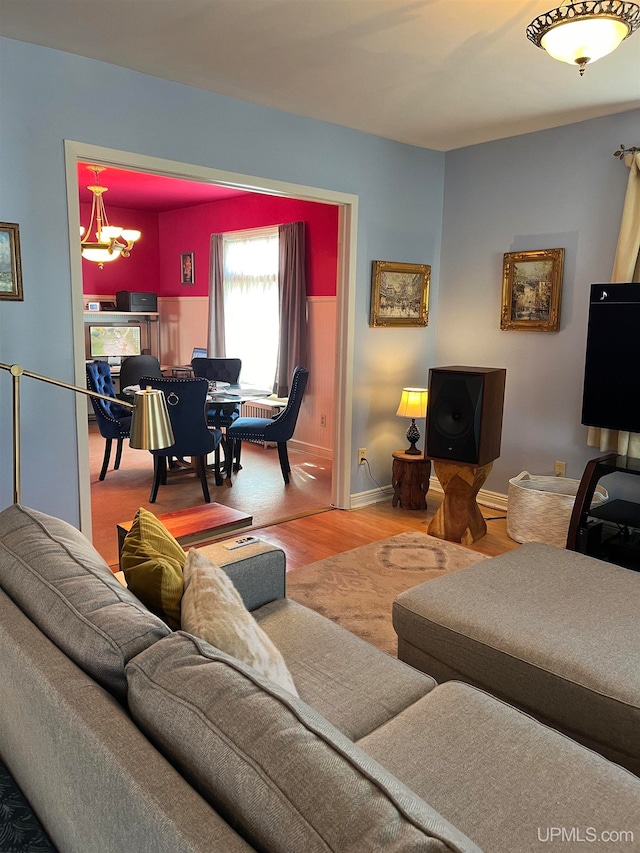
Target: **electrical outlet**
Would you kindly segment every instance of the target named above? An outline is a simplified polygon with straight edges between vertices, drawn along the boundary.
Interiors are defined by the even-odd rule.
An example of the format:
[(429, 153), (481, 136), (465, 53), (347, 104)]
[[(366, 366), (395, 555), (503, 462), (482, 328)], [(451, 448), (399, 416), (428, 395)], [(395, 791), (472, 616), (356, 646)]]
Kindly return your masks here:
[(554, 476), (559, 477), (566, 477), (566, 462), (562, 461), (557, 461), (557, 459), (554, 463)]
[(358, 465), (364, 464), (366, 460), (366, 448), (360, 448), (358, 451)]
[(320, 423), (321, 427), (326, 427), (326, 414), (321, 414), (320, 419)]

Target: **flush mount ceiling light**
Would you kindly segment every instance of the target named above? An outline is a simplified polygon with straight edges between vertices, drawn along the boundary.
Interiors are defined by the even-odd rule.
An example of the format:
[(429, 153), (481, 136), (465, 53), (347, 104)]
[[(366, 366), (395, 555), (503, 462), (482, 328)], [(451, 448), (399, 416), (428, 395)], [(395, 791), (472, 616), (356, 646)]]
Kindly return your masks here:
[[(94, 174), (94, 184), (87, 187), (92, 193), (92, 204), (90, 222), (85, 235), (85, 230), (81, 225), (80, 232), (81, 238), (80, 242), (82, 257), (90, 261), (96, 262), (102, 269), (104, 263), (113, 261), (120, 257), (129, 257), (131, 248), (141, 235), (141, 231), (128, 229), (110, 225), (107, 216), (104, 203), (103, 194), (109, 189), (99, 184), (99, 174), (104, 171), (104, 167), (94, 165), (86, 167)], [(94, 227), (96, 241), (92, 242), (91, 238), (94, 233)]]
[(620, 0), (587, 0), (587, 2), (566, 3), (536, 18), (527, 28), (527, 37), (537, 46), (545, 50), (554, 58), (579, 67), (581, 77), (587, 64), (605, 56), (617, 48), (619, 44), (640, 26), (640, 5)]

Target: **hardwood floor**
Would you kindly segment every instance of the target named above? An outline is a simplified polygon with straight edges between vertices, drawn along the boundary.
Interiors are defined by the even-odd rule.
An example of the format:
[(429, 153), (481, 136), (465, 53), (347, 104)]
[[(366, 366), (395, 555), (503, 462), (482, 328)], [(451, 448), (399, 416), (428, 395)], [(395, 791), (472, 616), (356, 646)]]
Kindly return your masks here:
[[(282, 548), (287, 555), (288, 570), (305, 566), (329, 556), (410, 530), (427, 531), (428, 524), (440, 504), (440, 497), (430, 491), (427, 496), (428, 510), (406, 510), (392, 506), (391, 497), (380, 503), (350, 511), (330, 509), (331, 462), (303, 454), (290, 453), (292, 465), (292, 483), (284, 488), (276, 452), (246, 445), (245, 470), (235, 478), (233, 488), (210, 486), (213, 500), (254, 515), (254, 527), (243, 530)], [(122, 467), (116, 472), (110, 470), (104, 482), (97, 481), (105, 445), (95, 427), (90, 427), (89, 434), (91, 452), (92, 498), (94, 521), (93, 541), (97, 549), (112, 567), (117, 570), (117, 523), (133, 517), (140, 505), (157, 514), (202, 504), (201, 487), (194, 476), (186, 477), (163, 489), (156, 504), (147, 503), (151, 472), (148, 454), (131, 450), (125, 442)], [(480, 507), (488, 527), (487, 534), (470, 548), (493, 557), (519, 545), (507, 536), (505, 519), (501, 511)]]
[[(299, 568), (329, 556), (410, 530), (419, 530), (426, 533), (428, 524), (439, 504), (438, 497), (428, 496), (429, 509), (425, 512), (393, 508), (390, 500), (359, 509), (347, 511), (334, 509), (266, 527), (253, 529), (252, 534), (282, 548), (287, 554), (287, 570)], [(506, 521), (499, 511), (481, 507), (483, 515), (487, 521), (487, 534), (470, 547), (474, 550), (492, 556), (509, 551), (519, 545), (506, 534)]]

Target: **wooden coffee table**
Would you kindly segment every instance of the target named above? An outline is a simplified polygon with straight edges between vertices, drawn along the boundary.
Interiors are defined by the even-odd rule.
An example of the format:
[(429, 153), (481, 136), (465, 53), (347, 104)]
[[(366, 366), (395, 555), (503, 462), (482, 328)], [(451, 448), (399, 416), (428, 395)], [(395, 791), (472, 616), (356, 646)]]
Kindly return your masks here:
[[(159, 515), (157, 517), (182, 546), (186, 546), (204, 543), (220, 535), (251, 525), (253, 517), (235, 509), (216, 503), (211, 503)], [(125, 536), (133, 524), (133, 519), (117, 524), (118, 544), (118, 551), (120, 556)]]

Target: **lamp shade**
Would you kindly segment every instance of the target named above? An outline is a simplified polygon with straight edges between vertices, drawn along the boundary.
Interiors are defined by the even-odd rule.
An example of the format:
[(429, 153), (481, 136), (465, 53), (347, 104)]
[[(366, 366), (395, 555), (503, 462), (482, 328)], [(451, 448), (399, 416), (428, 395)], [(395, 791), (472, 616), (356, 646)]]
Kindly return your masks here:
[(605, 17), (580, 20), (574, 19), (556, 26), (549, 30), (541, 39), (542, 46), (552, 57), (569, 64), (580, 64), (585, 61), (593, 62), (612, 52), (629, 34), (629, 26), (623, 21)]
[(640, 27), (640, 5), (626, 0), (585, 0), (573, 3), (564, 1), (560, 6), (536, 18), (527, 28), (527, 37), (537, 46), (545, 50), (555, 59), (578, 66), (581, 76), (587, 65), (607, 55), (617, 48), (623, 40)]
[(400, 404), (396, 413), (398, 416), (412, 418), (421, 418), (426, 416), (428, 390), (424, 388), (403, 388)]
[(155, 450), (169, 447), (173, 445), (175, 440), (163, 392), (159, 390), (149, 388), (135, 392), (134, 403), (135, 407), (132, 419), (130, 437), (130, 446), (135, 449)]

